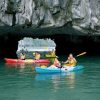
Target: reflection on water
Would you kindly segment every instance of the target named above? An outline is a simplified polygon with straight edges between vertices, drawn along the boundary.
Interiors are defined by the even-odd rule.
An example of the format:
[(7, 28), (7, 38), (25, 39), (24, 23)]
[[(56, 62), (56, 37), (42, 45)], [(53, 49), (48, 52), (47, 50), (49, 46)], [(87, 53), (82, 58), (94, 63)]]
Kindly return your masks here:
[(9, 68), (23, 68), (27, 67), (27, 65), (23, 63), (24, 64), (13, 64), (5, 63), (5, 66)]
[(75, 80), (76, 74), (74, 73), (69, 73), (66, 78), (67, 82), (67, 83), (69, 86), (69, 88), (74, 88), (75, 86)]
[(18, 70), (20, 73), (25, 71), (26, 70), (31, 69), (29, 70), (34, 70), (34, 68), (35, 68), (33, 64), (23, 64), (25, 63), (21, 64), (7, 64), (6, 62), (5, 67), (12, 69), (13, 68), (14, 69), (18, 69)]
[(78, 62), (85, 67), (85, 69), (77, 72), (64, 73), (60, 74), (36, 74), (34, 70), (35, 66), (39, 66), (40, 65), (35, 65), (31, 64), (31, 65), (22, 64), (18, 65), (18, 64), (13, 65), (5, 64), (2, 61), (0, 64), (0, 100), (68, 100), (87, 100), (85, 99), (92, 100), (99, 100), (100, 98), (100, 57), (86, 57), (84, 58), (79, 58)]
[(79, 70), (81, 71), (73, 72), (62, 73), (56, 74), (36, 74), (35, 79), (37, 81), (51, 81), (52, 79), (52, 84), (54, 85), (54, 89), (59, 88), (59, 81), (63, 80), (61, 81), (63, 82), (64, 80), (64, 83), (66, 79), (66, 86), (67, 84), (69, 88), (74, 88), (75, 86), (75, 79), (77, 75), (81, 75), (83, 72), (83, 70)]
[[(79, 70), (81, 71), (73, 72), (62, 73), (56, 74), (36, 74), (35, 76), (35, 80), (38, 81), (52, 81), (53, 87), (54, 85), (54, 90), (56, 91), (59, 87), (59, 81), (61, 80), (65, 82), (67, 86), (67, 87), (72, 88), (76, 87), (75, 86), (75, 80), (76, 76), (83, 73), (83, 70)], [(34, 73), (34, 70), (36, 66), (40, 66), (40, 64), (29, 64), (31, 65), (27, 64), (16, 64), (10, 65), (12, 64), (6, 64), (6, 67), (10, 68), (14, 67), (12, 68), (17, 68), (18, 69), (20, 73), (25, 71), (25, 69), (30, 68)], [(66, 79), (66, 83), (65, 81)]]
[[(81, 75), (83, 72), (83, 70), (79, 70), (81, 71), (73, 72), (62, 73), (54, 74), (35, 74), (35, 80), (38, 81), (45, 81), (43, 82), (47, 81), (51, 81), (53, 86), (54, 86), (54, 90), (56, 91), (59, 87), (59, 83), (61, 83), (58, 81), (62, 81), (63, 83), (63, 80), (65, 85), (66, 83), (67, 87), (71, 88), (75, 88), (76, 77), (79, 75)], [(35, 67), (40, 66), (42, 65), (40, 64), (6, 64), (5, 63), (6, 67), (11, 68), (17, 68), (20, 73), (24, 72), (27, 68), (28, 68), (34, 72), (35, 72)]]
[(49, 66), (49, 64), (45, 63), (37, 63), (31, 64), (19, 63), (21, 64), (13, 63), (5, 63), (5, 66), (9, 68), (12, 68), (10, 67), (15, 68), (19, 68), (24, 69), (25, 68), (32, 67), (33, 71), (35, 67), (44, 66)]
[(84, 70), (80, 70), (76, 72), (71, 72), (67, 73), (66, 78), (67, 84), (69, 88), (75, 88), (76, 77), (82, 74)]

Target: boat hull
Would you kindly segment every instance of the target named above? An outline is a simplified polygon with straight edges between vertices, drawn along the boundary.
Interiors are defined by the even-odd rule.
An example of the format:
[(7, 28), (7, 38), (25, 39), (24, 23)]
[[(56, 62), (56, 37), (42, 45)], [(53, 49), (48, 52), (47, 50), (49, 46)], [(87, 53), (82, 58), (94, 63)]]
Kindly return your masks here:
[(66, 68), (49, 68), (51, 67), (46, 68), (36, 67), (35, 69), (36, 73), (41, 73), (39, 74), (46, 73), (63, 73), (77, 71), (83, 69), (84, 67), (80, 65), (77, 65), (77, 66)]
[(20, 64), (25, 63), (29, 64), (40, 63), (45, 63), (49, 64), (50, 62), (50, 61), (46, 59), (42, 59), (38, 60), (28, 59), (24, 60), (16, 59), (5, 58), (5, 62), (7, 63), (14, 64), (12, 63)]

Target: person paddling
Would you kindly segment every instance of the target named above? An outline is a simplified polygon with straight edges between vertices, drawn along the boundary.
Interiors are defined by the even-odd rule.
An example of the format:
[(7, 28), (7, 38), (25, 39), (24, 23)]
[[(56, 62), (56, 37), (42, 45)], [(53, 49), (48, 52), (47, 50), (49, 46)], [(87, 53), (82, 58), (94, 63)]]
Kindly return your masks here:
[(74, 59), (73, 54), (69, 54), (68, 59), (64, 62), (62, 63), (64, 63), (64, 67), (70, 67), (75, 66), (77, 62), (75, 58)]

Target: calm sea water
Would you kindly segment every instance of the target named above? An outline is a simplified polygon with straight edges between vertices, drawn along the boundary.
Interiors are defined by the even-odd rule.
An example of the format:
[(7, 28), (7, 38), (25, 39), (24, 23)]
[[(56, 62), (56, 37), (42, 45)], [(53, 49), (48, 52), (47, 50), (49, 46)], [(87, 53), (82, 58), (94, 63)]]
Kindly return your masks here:
[(85, 68), (84, 70), (76, 72), (63, 74), (45, 74), (39, 75), (41, 74), (36, 74), (34, 70), (34, 66), (32, 65), (8, 65), (1, 61), (0, 64), (0, 100), (99, 100), (100, 98), (100, 57), (81, 57), (77, 59), (79, 63), (80, 64), (84, 66)]

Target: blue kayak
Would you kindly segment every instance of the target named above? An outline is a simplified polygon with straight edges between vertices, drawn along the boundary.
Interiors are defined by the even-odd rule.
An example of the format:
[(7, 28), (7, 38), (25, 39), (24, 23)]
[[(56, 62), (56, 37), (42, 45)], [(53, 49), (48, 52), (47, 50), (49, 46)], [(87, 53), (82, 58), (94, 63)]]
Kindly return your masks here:
[(64, 68), (56, 68), (46, 67), (48, 68), (35, 67), (35, 71), (38, 73), (42, 73), (40, 74), (45, 73), (63, 73), (77, 71), (83, 69), (84, 67), (80, 65), (76, 65), (78, 66)]

